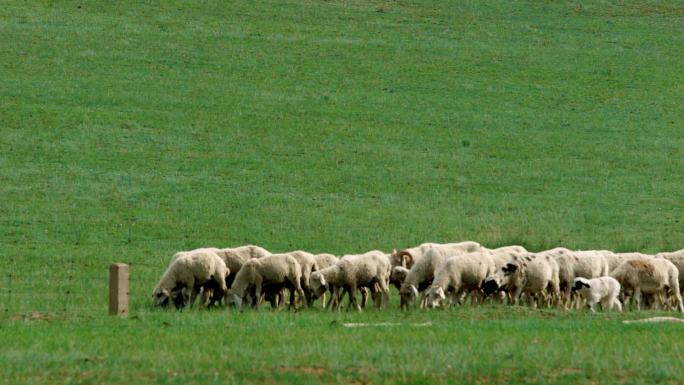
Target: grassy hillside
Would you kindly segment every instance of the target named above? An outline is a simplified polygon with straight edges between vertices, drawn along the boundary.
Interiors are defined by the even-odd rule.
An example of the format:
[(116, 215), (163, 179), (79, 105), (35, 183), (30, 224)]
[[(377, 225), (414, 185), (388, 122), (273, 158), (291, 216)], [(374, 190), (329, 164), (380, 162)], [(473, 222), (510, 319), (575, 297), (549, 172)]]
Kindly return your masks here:
[[(298, 249), (339, 254), (410, 246), (427, 241), (476, 240), (489, 247), (519, 243), (534, 251), (557, 246), (652, 252), (684, 248), (684, 122), (682, 62), (684, 2), (638, 1), (618, 5), (609, 2), (425, 1), (152, 2), (128, 4), (8, 1), (0, 9), (0, 217), (0, 336), (14, 348), (0, 353), (17, 380), (48, 381), (22, 371), (38, 356), (52, 363), (45, 373), (58, 376), (71, 359), (50, 353), (68, 336), (87, 339), (85, 352), (112, 341), (105, 330), (125, 327), (105, 318), (107, 265), (116, 261), (130, 263), (132, 312), (145, 319), (136, 334), (165, 323), (215, 327), (225, 316), (148, 313), (149, 293), (175, 251), (210, 245), (225, 247), (253, 242), (276, 252)], [(645, 363), (641, 370), (666, 382), (673, 379), (667, 370)], [(110, 382), (132, 380), (123, 373), (129, 364), (120, 362), (113, 367)], [(262, 321), (271, 330), (292, 316), (282, 314)], [(50, 322), (21, 321), (34, 311), (44, 312)], [(193, 346), (194, 361), (206, 364), (210, 357)], [(147, 338), (140, 354), (155, 350), (155, 344)], [(340, 382), (349, 377), (342, 371), (326, 380)], [(103, 363), (117, 352), (102, 347)], [(409, 340), (392, 348), (409, 349), (417, 341)], [(175, 340), (175, 351), (184, 350), (183, 339)], [(179, 381), (150, 375), (157, 382)], [(394, 311), (378, 319), (401, 317)], [(64, 382), (93, 382), (87, 377)], [(534, 320), (531, 327), (550, 324)]]

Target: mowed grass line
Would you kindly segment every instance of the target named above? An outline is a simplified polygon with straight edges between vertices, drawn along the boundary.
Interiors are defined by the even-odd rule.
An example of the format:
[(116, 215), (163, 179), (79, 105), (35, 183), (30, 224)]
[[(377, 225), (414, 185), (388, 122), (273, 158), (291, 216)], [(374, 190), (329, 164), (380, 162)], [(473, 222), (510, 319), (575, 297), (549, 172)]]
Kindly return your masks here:
[[(534, 251), (558, 246), (652, 252), (684, 248), (682, 184), (684, 177), (681, 51), (683, 2), (640, 1), (617, 5), (601, 2), (462, 1), (456, 4), (434, 1), (256, 2), (70, 3), (9, 1), (0, 12), (0, 190), (0, 334), (2, 338), (0, 381), (8, 383), (67, 383), (194, 382), (392, 382), (568, 382), (609, 377), (620, 383), (675, 383), (680, 358), (675, 325), (624, 327), (617, 320), (656, 314), (648, 312), (596, 319), (583, 314), (541, 313), (499, 308), (401, 314), (394, 309), (360, 314), (297, 313), (149, 312), (150, 293), (174, 252), (202, 246), (233, 246), (253, 242), (276, 252), (298, 249), (339, 254), (470, 239), (492, 247), (519, 243)], [(131, 320), (106, 319), (107, 266), (115, 260), (131, 264)], [(343, 330), (329, 323), (402, 320), (435, 322), (430, 331)], [(549, 343), (530, 343), (533, 331), (545, 334)], [(608, 352), (612, 358), (597, 364), (593, 351)], [(32, 314), (50, 321), (16, 321)], [(119, 342), (117, 331), (130, 337)], [(197, 339), (216, 343), (190, 344)]]
[[(369, 311), (362, 314), (312, 311), (292, 312), (204, 312), (177, 314), (170, 312), (142, 313), (131, 319), (101, 318), (82, 323), (59, 320), (16, 322), (0, 330), (0, 336), (11, 338), (14, 343), (3, 350), (5, 373), (3, 383), (48, 383), (50, 374), (67, 383), (147, 381), (161, 383), (270, 383), (274, 382), (321, 383), (548, 383), (566, 384), (610, 379), (611, 383), (678, 383), (682, 367), (679, 324), (624, 325), (619, 321), (629, 316), (613, 314), (593, 316), (585, 312), (540, 311), (524, 308), (483, 306), (485, 307), (402, 313), (397, 310)], [(345, 322), (385, 323), (389, 318), (399, 326), (346, 328)], [(416, 326), (428, 321), (432, 326)]]

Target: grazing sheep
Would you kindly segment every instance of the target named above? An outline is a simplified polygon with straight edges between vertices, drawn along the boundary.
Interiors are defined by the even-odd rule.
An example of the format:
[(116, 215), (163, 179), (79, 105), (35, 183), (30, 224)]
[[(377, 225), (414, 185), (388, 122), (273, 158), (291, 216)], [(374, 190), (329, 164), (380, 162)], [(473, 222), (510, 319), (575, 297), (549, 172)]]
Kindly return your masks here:
[[(432, 283), (436, 271), (443, 262), (448, 258), (460, 255), (470, 254), (473, 255), (488, 255), (478, 246), (480, 252), (468, 252), (462, 251), (466, 249), (456, 244), (450, 244), (445, 247), (433, 247), (428, 249), (423, 256), (415, 262), (407, 274), (399, 290), (400, 296), (400, 309), (408, 309), (416, 301), (420, 293), (423, 293)], [(424, 294), (420, 302), (424, 306)], [(487, 261), (491, 261), (490, 257)]]
[(425, 290), (431, 285), (434, 278), (435, 270), (447, 259), (447, 255), (442, 249), (434, 248), (429, 248), (425, 255), (417, 260), (410, 269), (399, 290), (400, 298), (400, 309), (407, 309), (417, 300), (419, 293)]
[[(317, 269), (321, 270), (333, 265), (339, 261), (339, 258), (332, 254), (324, 253), (314, 255), (316, 261)], [(319, 297), (312, 289), (311, 294), (314, 299), (321, 298), (321, 307), (325, 308), (325, 291)], [(332, 300), (333, 288), (329, 286), (328, 291)]]
[(471, 254), (459, 255), (447, 258), (436, 271), (434, 279), (431, 286), (427, 291), (427, 301), (429, 307), (435, 307), (439, 306), (440, 302), (446, 299), (447, 294), (451, 293), (451, 297), (460, 302), (461, 296), (470, 292), (479, 293), (482, 283), (488, 275), (494, 272), (494, 263), (488, 253), (481, 252), (476, 255)]
[(238, 246), (240, 247), (218, 249), (217, 253), (224, 261), (227, 267), (231, 270), (231, 274), (227, 279), (227, 285), (230, 286), (235, 278), (235, 277), (242, 266), (248, 259), (259, 258), (270, 255), (271, 252), (261, 247), (253, 245)]
[(424, 257), (431, 248), (443, 249), (446, 251), (461, 254), (479, 251), (483, 248), (479, 243), (471, 241), (463, 241), (465, 242), (444, 244), (430, 243), (424, 243), (418, 246), (412, 248), (399, 250), (393, 250), (389, 257), (391, 262), (391, 267), (399, 266), (403, 266), (410, 269), (416, 261)]
[[(290, 308), (296, 308), (295, 296), (295, 292), (303, 296), (304, 294), (301, 287), (301, 267), (295, 258), (288, 254), (274, 254), (256, 259), (250, 259), (245, 262), (235, 278), (233, 284), (228, 292), (230, 301), (235, 304), (238, 308), (242, 307), (243, 300), (246, 294), (252, 289), (257, 300), (252, 303), (253, 307), (257, 308), (264, 288), (269, 288), (270, 291), (279, 291), (282, 286), (290, 290)], [(273, 308), (278, 306), (273, 295), (271, 304)]]
[(381, 307), (389, 301), (389, 291), (388, 284), (390, 272), (390, 262), (387, 256), (379, 251), (371, 251), (360, 255), (345, 255), (336, 264), (312, 273), (310, 279), (310, 286), (315, 295), (319, 296), (329, 288), (333, 287), (333, 296), (331, 306), (332, 311), (337, 309), (344, 294), (348, 293), (350, 306), (360, 311), (361, 308), (356, 301), (356, 291), (364, 286), (372, 291), (379, 291), (381, 296), (376, 303), (376, 307)]
[(659, 295), (666, 295), (668, 290), (674, 298), (676, 306), (679, 311), (684, 313), (684, 307), (682, 303), (682, 298), (679, 285), (679, 272), (676, 266), (668, 260), (663, 258), (632, 258), (625, 261), (609, 274), (621, 284), (623, 291), (627, 293), (632, 292), (632, 296), (638, 311), (640, 307), (642, 294)]
[[(494, 263), (494, 271), (498, 271), (509, 261), (515, 257), (522, 257), (529, 253), (524, 247), (520, 246), (505, 246), (500, 248), (492, 249), (486, 249), (486, 251), (490, 256)], [(498, 299), (495, 295), (494, 297), (498, 302), (502, 302), (506, 297), (506, 290), (502, 288), (498, 293)]]
[(560, 305), (559, 272), (558, 263), (550, 255), (542, 254), (529, 254), (523, 257), (515, 257), (508, 262), (495, 273), (486, 278), (483, 287), (485, 294), (490, 294), (498, 291), (503, 287), (512, 292), (512, 303), (517, 304), (522, 293), (528, 296), (530, 305), (539, 306), (543, 299), (549, 307), (555, 298), (556, 305)]
[(396, 266), (392, 268), (390, 276), (390, 284), (395, 286), (399, 290), (410, 270), (403, 266)]
[[(156, 286), (153, 291), (153, 306), (167, 306), (172, 300), (178, 309), (186, 304), (192, 305), (202, 285), (211, 285), (218, 293), (219, 300), (225, 297), (227, 290), (225, 279), (229, 271), (222, 259), (214, 252), (204, 249), (196, 251), (187, 252), (174, 258), (172, 262)], [(186, 288), (178, 293), (179, 288)]]
[(592, 312), (596, 312), (595, 308), (596, 304), (600, 302), (603, 310), (611, 310), (615, 308), (622, 312), (622, 306), (618, 298), (620, 291), (620, 283), (615, 279), (609, 276), (601, 276), (601, 277), (589, 279), (579, 277), (574, 279), (572, 287), (572, 291), (578, 292), (588, 305)]
[(301, 267), (301, 274), (300, 285), (305, 296), (301, 299), (306, 303), (307, 307), (311, 307), (314, 299), (312, 296), (311, 290), (309, 284), (311, 273), (318, 270), (316, 259), (313, 254), (301, 250), (291, 251), (292, 252), (285, 253), (295, 258)]

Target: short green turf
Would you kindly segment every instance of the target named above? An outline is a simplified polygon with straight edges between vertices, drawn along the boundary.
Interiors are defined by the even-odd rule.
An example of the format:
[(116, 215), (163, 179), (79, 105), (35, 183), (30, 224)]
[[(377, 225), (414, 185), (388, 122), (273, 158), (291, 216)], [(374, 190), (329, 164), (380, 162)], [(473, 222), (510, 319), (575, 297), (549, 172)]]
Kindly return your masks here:
[[(650, 312), (603, 315), (497, 306), (403, 313), (394, 308), (363, 313), (190, 311), (182, 313), (150, 311), (150, 293), (174, 252), (202, 246), (226, 247), (254, 243), (273, 251), (303, 250), (341, 254), (406, 247), (425, 242), (477, 241), (488, 247), (519, 244), (533, 251), (556, 247), (652, 252), (684, 249), (684, 74), (682, 70), (684, 1), (326, 1), (82, 2), (10, 0), (0, 6), (0, 322), (0, 383), (185, 383), (604, 383), (680, 383), (683, 371), (679, 325), (624, 326), (620, 320), (661, 313)], [(131, 316), (124, 320), (107, 317), (107, 267), (114, 261), (131, 266)], [(345, 329), (343, 322), (400, 322), (399, 326)], [(432, 327), (409, 326), (430, 321)]]

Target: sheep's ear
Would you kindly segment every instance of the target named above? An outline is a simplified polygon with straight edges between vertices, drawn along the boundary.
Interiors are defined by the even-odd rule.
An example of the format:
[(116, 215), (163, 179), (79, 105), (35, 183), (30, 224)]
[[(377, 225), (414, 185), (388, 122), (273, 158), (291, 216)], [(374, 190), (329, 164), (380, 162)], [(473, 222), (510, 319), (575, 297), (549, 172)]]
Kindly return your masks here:
[(587, 286), (585, 287), (590, 288), (591, 287), (588, 283), (582, 282), (581, 282), (583, 286)]
[(507, 263), (501, 270), (507, 273), (513, 273), (518, 270), (518, 266), (517, 265), (512, 263)]
[(323, 275), (321, 273), (320, 278), (320, 283), (322, 286), (326, 286), (327, 284), (327, 283)]

